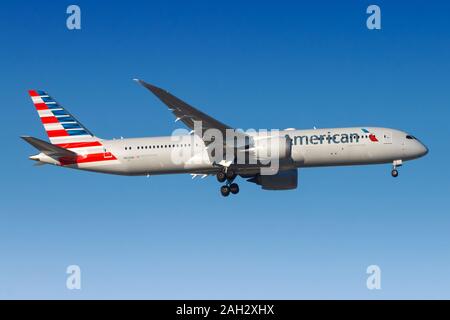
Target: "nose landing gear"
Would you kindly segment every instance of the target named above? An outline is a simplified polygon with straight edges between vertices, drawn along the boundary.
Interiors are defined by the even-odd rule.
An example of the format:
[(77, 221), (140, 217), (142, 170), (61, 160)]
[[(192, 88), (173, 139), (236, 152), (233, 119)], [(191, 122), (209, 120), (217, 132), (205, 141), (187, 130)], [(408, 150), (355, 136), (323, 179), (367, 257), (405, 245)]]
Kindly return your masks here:
[(391, 173), (392, 177), (397, 177), (399, 173), (397, 169), (398, 166), (399, 168), (402, 164), (402, 160), (394, 160), (393, 163), (393, 165)]
[(392, 177), (397, 177), (398, 175), (398, 170), (394, 169), (392, 169), (391, 173)]

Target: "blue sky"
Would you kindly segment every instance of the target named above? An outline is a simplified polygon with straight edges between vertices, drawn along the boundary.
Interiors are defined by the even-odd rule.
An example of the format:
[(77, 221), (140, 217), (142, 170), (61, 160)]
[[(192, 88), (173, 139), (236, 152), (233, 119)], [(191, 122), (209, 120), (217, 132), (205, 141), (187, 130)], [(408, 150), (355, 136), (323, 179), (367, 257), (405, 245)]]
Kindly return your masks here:
[[(66, 7), (73, 2), (37, 1), (3, 3), (0, 13), (0, 57), (4, 123), (0, 132), (3, 144), (0, 213), (0, 298), (53, 298), (64, 299), (119, 298), (180, 299), (253, 298), (257, 299), (340, 298), (376, 299), (407, 298), (450, 298), (450, 242), (448, 140), (449, 133), (450, 5), (443, 1), (377, 1), (382, 13), (382, 30), (370, 31), (366, 27), (368, 1), (276, 1), (128, 1), (124, 2), (76, 1), (82, 12), (82, 30), (71, 31), (66, 28)], [(283, 192), (262, 191), (255, 185), (242, 182), (239, 196), (221, 198), (215, 178), (195, 181), (188, 175), (146, 177), (121, 177), (67, 170), (50, 166), (34, 167), (27, 157), (36, 151), (17, 137), (24, 134), (46, 137), (26, 91), (33, 88), (46, 90), (102, 138), (168, 135), (180, 125), (159, 101), (131, 80), (135, 76), (159, 85), (229, 125), (242, 128), (298, 128), (350, 126), (382, 126), (402, 129), (419, 137), (431, 150), (425, 158), (404, 164), (397, 179), (391, 178), (389, 165), (299, 170), (299, 190)], [(82, 290), (66, 290), (67, 265), (78, 264), (82, 271)], [(382, 269), (381, 291), (366, 289), (366, 268), (373, 263)]]

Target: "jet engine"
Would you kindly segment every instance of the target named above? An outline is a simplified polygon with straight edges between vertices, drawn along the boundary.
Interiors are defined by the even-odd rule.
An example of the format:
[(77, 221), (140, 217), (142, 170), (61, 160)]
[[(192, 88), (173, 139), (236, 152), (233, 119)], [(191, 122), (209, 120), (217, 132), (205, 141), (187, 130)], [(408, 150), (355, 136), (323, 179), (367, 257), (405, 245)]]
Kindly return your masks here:
[(252, 159), (264, 162), (268, 162), (273, 160), (277, 160), (281, 161), (284, 160), (291, 159), (292, 145), (292, 140), (287, 134), (286, 136), (262, 137), (258, 137), (254, 139), (252, 147), (248, 150)]
[(298, 169), (292, 169), (290, 170), (280, 171), (274, 175), (264, 175), (258, 174), (251, 178), (246, 181), (255, 183), (259, 185), (266, 190), (281, 190), (296, 189), (298, 184)]

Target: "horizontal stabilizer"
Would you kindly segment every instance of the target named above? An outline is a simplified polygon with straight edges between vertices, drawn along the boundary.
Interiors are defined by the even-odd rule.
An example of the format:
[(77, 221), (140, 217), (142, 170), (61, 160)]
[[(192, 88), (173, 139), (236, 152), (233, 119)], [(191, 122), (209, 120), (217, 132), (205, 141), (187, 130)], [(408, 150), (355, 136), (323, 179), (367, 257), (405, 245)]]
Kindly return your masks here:
[(43, 162), (38, 161), (40, 162), (36, 162), (33, 166), (39, 167), (48, 164)]
[(41, 152), (52, 158), (69, 157), (76, 157), (77, 153), (74, 152), (57, 146), (49, 143), (40, 139), (28, 136), (21, 136), (21, 138), (30, 144)]

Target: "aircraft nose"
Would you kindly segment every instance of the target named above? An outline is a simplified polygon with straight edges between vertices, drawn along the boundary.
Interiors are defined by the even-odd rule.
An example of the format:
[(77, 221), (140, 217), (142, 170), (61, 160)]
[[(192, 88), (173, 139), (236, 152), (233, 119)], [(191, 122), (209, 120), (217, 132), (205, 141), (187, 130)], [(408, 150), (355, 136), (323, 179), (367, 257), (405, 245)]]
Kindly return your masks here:
[(425, 156), (429, 151), (429, 149), (422, 143), (420, 143), (418, 154), (419, 157)]

